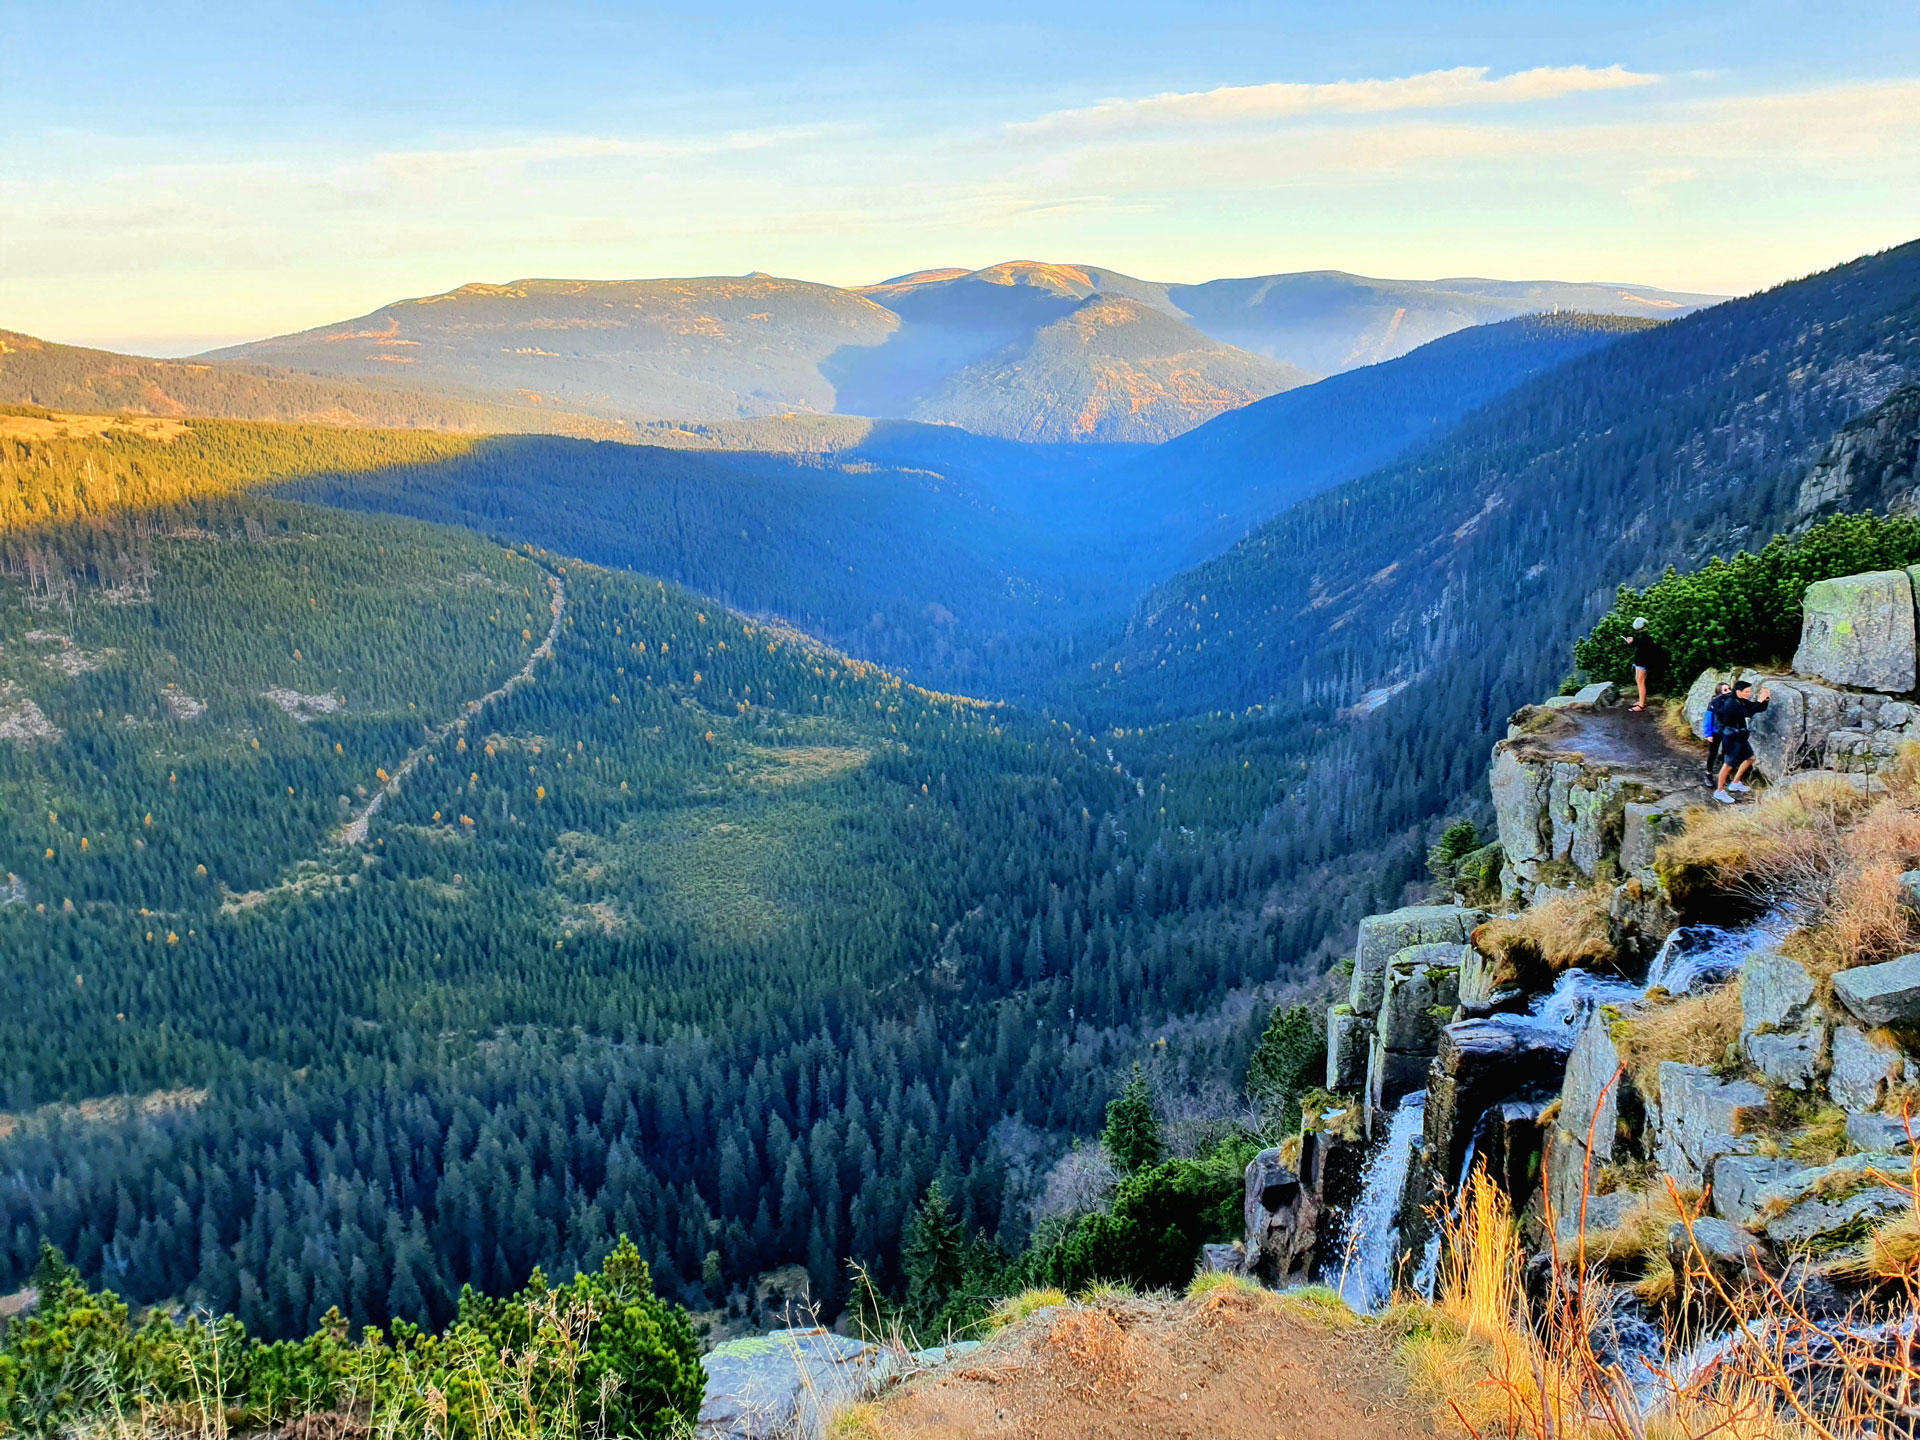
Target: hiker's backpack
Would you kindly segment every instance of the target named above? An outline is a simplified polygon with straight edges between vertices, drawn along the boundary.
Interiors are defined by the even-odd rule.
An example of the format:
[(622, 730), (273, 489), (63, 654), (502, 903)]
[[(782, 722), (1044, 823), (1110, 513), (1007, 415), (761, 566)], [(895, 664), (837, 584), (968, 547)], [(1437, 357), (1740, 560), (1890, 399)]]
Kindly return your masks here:
[(1719, 696), (1717, 696), (1709, 704), (1705, 712), (1702, 724), (1702, 737), (1711, 740), (1715, 735), (1717, 727), (1717, 708)]

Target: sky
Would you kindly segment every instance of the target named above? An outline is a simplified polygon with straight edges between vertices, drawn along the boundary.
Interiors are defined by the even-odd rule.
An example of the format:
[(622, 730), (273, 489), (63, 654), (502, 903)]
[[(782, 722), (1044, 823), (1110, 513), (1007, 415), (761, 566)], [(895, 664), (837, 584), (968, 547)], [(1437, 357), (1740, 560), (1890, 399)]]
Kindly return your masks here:
[(393, 299), (527, 277), (621, 278), (762, 271), (846, 285), (925, 268), (1027, 259), (1093, 264), (1167, 282), (1328, 268), (1382, 276), (1597, 280), (1715, 293), (1745, 293), (1920, 236), (1920, 3), (1780, 3), (1295, 3), (844, 5), (709, 3), (698, 12), (616, 4), (196, 4), (0, 0), (0, 328), (147, 354), (180, 354), (361, 315)]

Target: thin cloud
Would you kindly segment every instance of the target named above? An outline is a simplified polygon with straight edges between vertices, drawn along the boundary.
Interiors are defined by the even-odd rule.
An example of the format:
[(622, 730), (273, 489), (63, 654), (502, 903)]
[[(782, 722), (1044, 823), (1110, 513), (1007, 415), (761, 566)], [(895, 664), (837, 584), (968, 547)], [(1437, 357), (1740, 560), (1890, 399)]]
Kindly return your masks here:
[(1459, 67), (1402, 77), (1314, 84), (1286, 83), (1224, 87), (1199, 92), (1171, 92), (1142, 98), (1109, 100), (1089, 107), (1059, 111), (1007, 127), (1014, 133), (1087, 132), (1289, 119), (1329, 114), (1373, 114), (1398, 111), (1532, 103), (1587, 93), (1634, 88), (1656, 83), (1661, 77), (1615, 65), (1602, 68), (1583, 66), (1541, 67), (1489, 79), (1489, 67)]

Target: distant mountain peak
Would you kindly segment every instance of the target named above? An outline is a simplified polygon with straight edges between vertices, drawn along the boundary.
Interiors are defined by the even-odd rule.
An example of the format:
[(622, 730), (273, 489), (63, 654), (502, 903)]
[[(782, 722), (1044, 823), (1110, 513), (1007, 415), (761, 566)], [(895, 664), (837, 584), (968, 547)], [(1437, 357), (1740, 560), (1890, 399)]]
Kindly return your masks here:
[(766, 273), (613, 280), (522, 278), (500, 283), (473, 282), (310, 331), (214, 352), (206, 359), (275, 364), (316, 374), (358, 378), (403, 375), (412, 383), (516, 405), (538, 395), (540, 405), (617, 420), (717, 423), (803, 411), (951, 423), (994, 436), (1142, 442), (1184, 433), (1221, 412), (1319, 376), (1394, 357), (1463, 327), (1559, 308), (1671, 318), (1712, 299), (1628, 286), (1543, 282), (1378, 280), (1331, 271), (1176, 285), (1088, 265), (1021, 258), (974, 269), (935, 267), (850, 289)]

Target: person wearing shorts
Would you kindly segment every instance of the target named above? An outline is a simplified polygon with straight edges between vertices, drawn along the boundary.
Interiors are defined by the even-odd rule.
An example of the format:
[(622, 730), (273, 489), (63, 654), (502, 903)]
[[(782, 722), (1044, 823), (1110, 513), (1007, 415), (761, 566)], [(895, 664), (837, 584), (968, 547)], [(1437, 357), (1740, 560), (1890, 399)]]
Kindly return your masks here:
[(1720, 742), (1720, 768), (1714, 797), (1717, 802), (1730, 805), (1736, 803), (1735, 794), (1747, 792), (1750, 788), (1744, 781), (1754, 762), (1748, 722), (1751, 716), (1766, 709), (1770, 700), (1770, 690), (1763, 686), (1757, 697), (1751, 697), (1751, 682), (1743, 678), (1735, 683), (1731, 694), (1716, 697), (1712, 704), (1715, 722), (1715, 733)]
[(1649, 632), (1647, 618), (1643, 616), (1634, 618), (1627, 643), (1632, 655), (1632, 663), (1637, 692), (1637, 701), (1630, 709), (1635, 712), (1645, 711), (1647, 705), (1650, 678), (1656, 677), (1664, 658), (1658, 644)]

